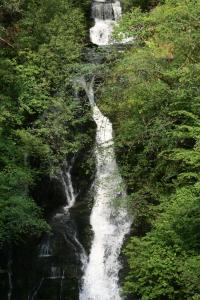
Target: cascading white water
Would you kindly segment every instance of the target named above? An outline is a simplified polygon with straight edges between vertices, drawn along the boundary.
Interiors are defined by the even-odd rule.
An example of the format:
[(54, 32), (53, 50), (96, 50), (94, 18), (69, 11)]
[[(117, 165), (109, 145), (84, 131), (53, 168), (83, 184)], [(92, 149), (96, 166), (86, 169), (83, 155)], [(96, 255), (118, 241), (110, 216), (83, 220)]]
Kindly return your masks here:
[(60, 175), (61, 179), (64, 189), (66, 197), (66, 201), (67, 201), (66, 205), (64, 206), (64, 210), (67, 211), (74, 206), (75, 202), (76, 202), (76, 198), (73, 187), (71, 177), (71, 171), (72, 165), (70, 165), (68, 166), (66, 161), (64, 161), (62, 171), (61, 169)]
[[(71, 173), (72, 165), (74, 160), (73, 158), (72, 163), (68, 167), (68, 165), (66, 161), (64, 161), (63, 166), (60, 172), (60, 175), (61, 181), (63, 185), (66, 197), (66, 204), (63, 208), (63, 212), (55, 214), (55, 218), (65, 218), (65, 214), (69, 214), (69, 210), (74, 206), (76, 201), (76, 197), (73, 186), (72, 182)], [(75, 231), (73, 238), (73, 242), (79, 253), (80, 260), (82, 265), (82, 270), (84, 270), (86, 266), (88, 258), (85, 250), (83, 246), (79, 241), (77, 237)]]
[(126, 210), (122, 207), (116, 207), (114, 203), (115, 199), (125, 197), (125, 193), (123, 187), (123, 183), (117, 167), (113, 146), (112, 131), (112, 126), (108, 119), (104, 117), (96, 105), (93, 108), (93, 116), (97, 125), (96, 148), (96, 155), (97, 167), (96, 182), (95, 201), (90, 220), (91, 225), (94, 233), (94, 237), (88, 263), (83, 280), (83, 289), (80, 296), (80, 300), (116, 300), (121, 299), (118, 284), (118, 273), (120, 268), (120, 264), (118, 259), (125, 234), (129, 233), (130, 223)]
[[(122, 179), (120, 175), (116, 161), (113, 143), (113, 134), (112, 125), (108, 118), (103, 115), (95, 103), (94, 98), (94, 90), (93, 88), (94, 78), (89, 83), (83, 78), (79, 79), (79, 83), (85, 90), (91, 105), (93, 112), (93, 118), (97, 126), (96, 139), (96, 147), (95, 151), (96, 157), (96, 163), (95, 200), (90, 219), (91, 226), (94, 233), (89, 259), (83, 278), (83, 283), (80, 295), (80, 300), (119, 300), (121, 299), (118, 281), (118, 275), (120, 268), (119, 257), (124, 238), (130, 229), (131, 221), (123, 204), (118, 206), (116, 203), (122, 202), (126, 195)], [(98, 6), (98, 16), (103, 16), (102, 20), (95, 16), (95, 25), (90, 31), (90, 37), (92, 42), (98, 45), (108, 45), (110, 42), (113, 25), (117, 21), (121, 14), (121, 7), (119, 1), (114, 1), (111, 6), (105, 1), (95, 1), (92, 6), (99, 5), (98, 2), (101, 2), (101, 6)], [(105, 19), (105, 9), (109, 9), (112, 7), (113, 20)], [(111, 12), (106, 14), (111, 16)], [(101, 8), (103, 12), (99, 12)]]
[(48, 235), (47, 238), (43, 240), (43, 241), (40, 247), (39, 253), (39, 257), (43, 258), (46, 257), (51, 257), (52, 255), (52, 250), (50, 246), (50, 240)]
[(97, 0), (93, 2), (92, 9), (92, 17), (94, 18), (95, 24), (90, 30), (90, 38), (92, 43), (100, 46), (107, 45), (111, 43), (111, 37), (113, 29), (113, 27), (116, 23), (116, 22), (121, 16), (121, 8), (120, 1), (117, 0), (115, 1)]
[[(58, 232), (63, 235), (65, 241), (73, 247), (76, 255), (81, 264), (81, 268), (82, 272), (83, 272), (87, 264), (88, 258), (85, 250), (83, 246), (78, 239), (76, 230), (73, 226), (73, 223), (70, 223), (70, 209), (74, 206), (76, 201), (76, 197), (72, 182), (71, 171), (74, 162), (74, 158), (69, 165), (65, 160), (61, 168), (57, 178), (62, 184), (65, 195), (66, 204), (62, 207), (57, 212), (51, 219), (51, 223), (53, 231)], [(39, 292), (43, 285), (46, 280), (60, 280), (60, 296), (62, 293), (63, 281), (65, 278), (65, 273), (61, 265), (57, 265), (54, 260), (51, 259), (54, 257), (54, 240), (56, 233), (52, 235), (46, 235), (40, 245), (39, 250), (39, 258), (45, 260), (49, 263), (48, 273), (43, 276), (31, 292), (27, 299), (33, 300), (37, 297)]]

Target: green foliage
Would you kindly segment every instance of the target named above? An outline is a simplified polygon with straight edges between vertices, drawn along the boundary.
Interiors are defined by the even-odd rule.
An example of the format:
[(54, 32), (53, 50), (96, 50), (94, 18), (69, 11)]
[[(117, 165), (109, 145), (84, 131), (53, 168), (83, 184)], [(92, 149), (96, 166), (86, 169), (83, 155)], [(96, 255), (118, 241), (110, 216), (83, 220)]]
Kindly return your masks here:
[(122, 4), (125, 11), (127, 11), (132, 8), (135, 7), (139, 7), (143, 10), (149, 10), (153, 8), (155, 6), (159, 4), (157, 3), (162, 3), (165, 1), (159, 0), (122, 0)]
[(24, 238), (35, 236), (40, 236), (42, 232), (46, 232), (49, 228), (46, 223), (42, 218), (41, 211), (33, 201), (32, 199), (26, 197), (18, 196), (13, 196), (0, 202), (0, 212), (1, 210), (0, 219), (0, 246), (13, 244), (20, 243), (24, 242)]
[(7, 242), (14, 243), (20, 242), (28, 236), (39, 235), (48, 228), (42, 218), (42, 213), (29, 194), (30, 189), (35, 185), (41, 176), (45, 175), (54, 174), (65, 159), (84, 149), (91, 141), (90, 132), (86, 130), (86, 125), (90, 119), (88, 106), (75, 99), (73, 93), (72, 80), (80, 68), (82, 50), (85, 44), (86, 28), (86, 22), (84, 14), (89, 2), (84, 0), (81, 4), (77, 1), (65, 0), (24, 1), (2, 0), (0, 6), (1, 10), (0, 19), (0, 75), (1, 79), (0, 86), (0, 148), (1, 152), (0, 167), (0, 246)]
[(101, 107), (111, 119), (114, 125), (116, 135), (115, 140), (116, 150), (122, 173), (126, 181), (129, 194), (130, 209), (134, 215), (133, 232), (135, 236), (130, 239), (125, 250), (129, 264), (129, 272), (124, 284), (124, 291), (132, 297), (146, 300), (153, 299), (199, 299), (200, 295), (198, 277), (200, 230), (199, 183), (200, 157), (199, 139), (200, 133), (200, 105), (199, 92), (200, 64), (199, 58), (200, 38), (200, 20), (199, 15), (200, 1), (178, 1), (168, 0), (150, 12), (142, 12), (138, 8), (126, 14), (117, 28), (115, 34), (120, 38), (125, 36), (134, 38), (134, 43), (119, 57), (114, 66), (107, 75), (105, 82), (101, 88)]
[(140, 296), (143, 299), (190, 299), (194, 296), (200, 295), (200, 287), (198, 283), (197, 285), (199, 273), (196, 268), (199, 264), (199, 241), (200, 217), (199, 194), (196, 189), (192, 192), (190, 188), (180, 188), (171, 199), (166, 198), (163, 204), (163, 211), (154, 223), (153, 230), (144, 237), (140, 238), (132, 238), (125, 252), (129, 259), (130, 274), (126, 279), (124, 289), (129, 293)]

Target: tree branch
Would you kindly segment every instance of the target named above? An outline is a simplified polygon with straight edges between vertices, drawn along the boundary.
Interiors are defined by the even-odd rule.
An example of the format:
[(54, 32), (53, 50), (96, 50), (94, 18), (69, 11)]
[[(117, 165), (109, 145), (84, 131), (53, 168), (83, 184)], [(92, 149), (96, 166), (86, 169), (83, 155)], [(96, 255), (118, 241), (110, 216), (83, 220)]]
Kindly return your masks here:
[(0, 37), (0, 42), (2, 42), (7, 45), (11, 47), (12, 48), (14, 48), (9, 42), (4, 39)]

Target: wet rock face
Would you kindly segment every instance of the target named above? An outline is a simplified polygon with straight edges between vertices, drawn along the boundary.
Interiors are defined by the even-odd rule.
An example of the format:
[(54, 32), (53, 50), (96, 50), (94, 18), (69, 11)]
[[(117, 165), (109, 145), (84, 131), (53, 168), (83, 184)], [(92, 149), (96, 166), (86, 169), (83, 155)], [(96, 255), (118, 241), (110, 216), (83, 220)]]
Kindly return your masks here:
[[(12, 265), (12, 300), (77, 300), (78, 298), (80, 283), (82, 275), (82, 265), (80, 257), (81, 252), (80, 245), (76, 240), (75, 237), (85, 246), (89, 245), (89, 217), (90, 211), (86, 204), (88, 199), (84, 199), (79, 204), (70, 211), (70, 214), (63, 212), (62, 208), (58, 208), (54, 212), (50, 222), (52, 230), (50, 234), (43, 236), (41, 240), (26, 240), (26, 244), (22, 246), (13, 248)], [(9, 290), (8, 279), (8, 274), (0, 270), (0, 290), (2, 299), (8, 299), (7, 295)], [(1, 254), (1, 265), (7, 271), (7, 257), (5, 252), (4, 258)]]
[(8, 280), (7, 267), (7, 260), (6, 253), (2, 252), (0, 256), (0, 292), (1, 290), (0, 294), (2, 299), (7, 299), (7, 295), (9, 287), (8, 286)]
[[(76, 225), (73, 219), (70, 215), (64, 214), (59, 210), (51, 221), (52, 233), (44, 238), (39, 246), (35, 269), (35, 277), (34, 284), (32, 284), (32, 288), (29, 292), (32, 298), (29, 299), (46, 299), (50, 300), (61, 299), (65, 300), (70, 299), (77, 299), (78, 291), (78, 285), (81, 273), (81, 265), (79, 257), (79, 249), (74, 240), (74, 236), (76, 233)], [(46, 249), (41, 247), (46, 245)]]
[[(79, 195), (76, 199), (76, 204), (68, 211), (64, 211), (63, 208), (66, 203), (66, 195), (61, 181), (56, 178), (51, 179), (47, 177), (42, 178), (37, 187), (32, 191), (32, 195), (37, 202), (44, 210), (47, 219), (51, 226), (52, 230), (50, 234), (42, 237), (41, 240), (26, 239), (26, 244), (13, 248), (12, 259), (12, 296), (11, 300), (77, 300), (79, 292), (80, 282), (82, 274), (82, 265), (80, 257), (81, 250), (80, 245), (88, 249), (90, 242), (90, 231), (89, 220), (90, 210), (88, 194), (93, 178), (92, 167), (86, 167), (87, 156), (92, 157), (92, 146), (84, 151), (84, 154), (78, 154), (71, 171), (71, 178), (74, 189), (74, 193)], [(0, 290), (2, 299), (8, 299), (9, 284), (8, 280), (7, 265), (8, 259), (6, 251), (0, 255)]]
[(45, 213), (47, 216), (53, 211), (60, 206), (64, 205), (66, 201), (64, 192), (63, 187), (59, 179), (58, 178), (54, 178), (50, 179), (50, 178), (46, 176), (47, 177), (43, 177), (36, 187), (32, 191), (32, 196), (39, 205), (39, 206), (43, 208)]
[[(77, 299), (78, 287), (79, 266), (69, 244), (64, 241), (62, 234), (58, 234), (54, 243), (54, 248), (55, 252), (53, 255), (41, 257), (38, 256), (38, 251), (31, 251), (30, 247), (27, 247), (15, 249), (15, 254), (13, 268), (13, 295), (12, 299), (17, 300), (33, 299), (42, 300), (55, 300), (60, 299), (64, 300), (73, 299)], [(34, 248), (37, 249), (36, 244)], [(8, 299), (6, 297), (2, 299)]]
[(97, 18), (103, 20), (114, 20), (114, 13), (112, 5), (112, 2), (93, 2), (92, 9), (92, 18)]

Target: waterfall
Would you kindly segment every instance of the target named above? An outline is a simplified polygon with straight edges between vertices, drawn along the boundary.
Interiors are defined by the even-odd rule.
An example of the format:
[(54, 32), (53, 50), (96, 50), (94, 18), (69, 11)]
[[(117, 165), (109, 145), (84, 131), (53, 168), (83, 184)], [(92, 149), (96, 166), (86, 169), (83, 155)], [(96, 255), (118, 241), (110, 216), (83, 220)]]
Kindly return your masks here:
[(60, 268), (54, 265), (52, 265), (51, 268), (50, 276), (49, 279), (62, 279), (63, 277), (64, 271)]
[[(126, 195), (124, 188), (122, 179), (120, 175), (116, 161), (113, 145), (113, 141), (112, 124), (100, 111), (96, 105), (92, 105), (94, 120), (97, 126), (96, 141), (96, 149), (95, 149), (97, 169), (95, 187), (95, 203), (91, 214), (90, 221), (94, 235), (91, 250), (89, 257), (89, 261), (86, 267), (83, 279), (83, 287), (80, 296), (80, 300), (116, 300), (121, 299), (119, 291), (118, 280), (118, 273), (120, 269), (120, 263), (118, 259), (123, 241), (125, 236), (129, 231), (130, 227), (130, 221), (125, 208), (115, 205), (115, 201), (117, 198), (117, 202), (123, 201)], [(82, 85), (87, 87), (86, 91), (91, 104), (94, 104), (93, 93), (89, 92), (91, 88), (86, 83)]]
[[(80, 300), (121, 300), (118, 276), (120, 268), (119, 256), (125, 235), (129, 232), (131, 223), (130, 219), (123, 203), (126, 194), (122, 179), (119, 172), (115, 156), (113, 141), (113, 134), (112, 125), (108, 118), (103, 115), (95, 103), (94, 94), (94, 76), (89, 83), (82, 77), (79, 81), (80, 85), (84, 88), (90, 103), (93, 113), (93, 118), (97, 126), (95, 155), (96, 159), (95, 201), (90, 218), (90, 223), (94, 234), (88, 263), (85, 269), (83, 280), (82, 289), (80, 293)], [(94, 1), (92, 10), (95, 15), (95, 25), (90, 32), (91, 41), (96, 44), (101, 45), (109, 44), (111, 36), (113, 25), (121, 15), (121, 8), (119, 0), (112, 3)], [(123, 204), (118, 206), (115, 202)], [(114, 19), (110, 20), (113, 13)], [(105, 10), (109, 10), (109, 13), (105, 12)], [(106, 14), (109, 18), (105, 19)]]
[(65, 242), (67, 252), (67, 245), (70, 245), (74, 250), (75, 255), (77, 260), (81, 267), (80, 271), (84, 272), (88, 260), (86, 252), (83, 246), (78, 239), (76, 227), (70, 215), (70, 209), (75, 205), (76, 201), (76, 195), (73, 186), (71, 172), (74, 161), (74, 157), (70, 162), (64, 161), (60, 170), (57, 177), (62, 185), (66, 200), (66, 204), (57, 211), (56, 212), (51, 219), (50, 222), (52, 229), (52, 234), (44, 236), (43, 240), (39, 247), (39, 253), (38, 257), (42, 263), (49, 267), (45, 268), (45, 273), (40, 279), (35, 286), (31, 292), (28, 299), (32, 300), (37, 299), (39, 293), (44, 284), (47, 280), (56, 281), (60, 281), (60, 300), (62, 297), (63, 282), (65, 279), (65, 272), (62, 264), (57, 261), (55, 251), (55, 245), (56, 239), (60, 234)]
[(52, 250), (50, 246), (50, 239), (48, 235), (42, 242), (41, 246), (40, 247), (39, 253), (39, 257), (51, 257), (52, 255)]
[[(66, 161), (64, 161), (63, 166), (60, 173), (61, 179), (61, 181), (63, 185), (66, 197), (67, 204), (63, 207), (64, 213), (64, 214), (68, 213), (71, 207), (72, 208), (73, 207), (76, 201), (76, 197), (73, 186), (72, 181), (71, 175), (71, 171), (74, 160), (75, 159), (72, 159), (72, 163), (68, 166), (68, 165)], [(85, 250), (83, 246), (79, 241), (76, 235), (76, 231), (72, 238), (73, 240), (73, 244), (75, 244), (75, 248), (78, 250), (79, 256), (82, 266), (82, 270), (84, 270), (87, 262), (87, 255)], [(59, 213), (54, 216), (56, 217), (63, 217), (63, 216), (62, 212), (60, 215)]]
[(61, 181), (64, 188), (64, 190), (66, 198), (67, 203), (66, 204), (64, 207), (64, 210), (67, 211), (74, 206), (76, 199), (76, 198), (73, 187), (72, 183), (71, 174), (72, 165), (68, 165), (66, 161), (64, 161), (63, 166), (60, 172)]
[(93, 2), (92, 7), (92, 17), (100, 20), (113, 20), (114, 18), (114, 13), (112, 3), (111, 3)]
[[(63, 223), (63, 219), (65, 219), (65, 215), (69, 214), (69, 210), (74, 206), (76, 201), (76, 197), (73, 186), (72, 181), (71, 175), (71, 171), (74, 161), (74, 157), (71, 162), (71, 164), (68, 164), (65, 160), (62, 167), (60, 171), (60, 179), (62, 183), (64, 190), (66, 198), (66, 205), (64, 206), (62, 211), (57, 213), (53, 218)], [(87, 255), (85, 250), (81, 243), (79, 241), (77, 237), (76, 230), (71, 237), (70, 236), (71, 242), (74, 246), (74, 247), (79, 254), (79, 258), (81, 262), (83, 271), (85, 267), (87, 262)], [(66, 235), (64, 232), (64, 234), (66, 240)]]
[(116, 23), (116, 22), (121, 16), (121, 8), (120, 1), (116, 0), (117, 1), (109, 1), (109, 2), (105, 0), (100, 1), (98, 0), (99, 1), (94, 1), (92, 5), (92, 16), (94, 19), (95, 24), (94, 25), (90, 30), (90, 39), (92, 43), (100, 46), (105, 45), (107, 45), (111, 43), (111, 37), (113, 29), (113, 27)]

